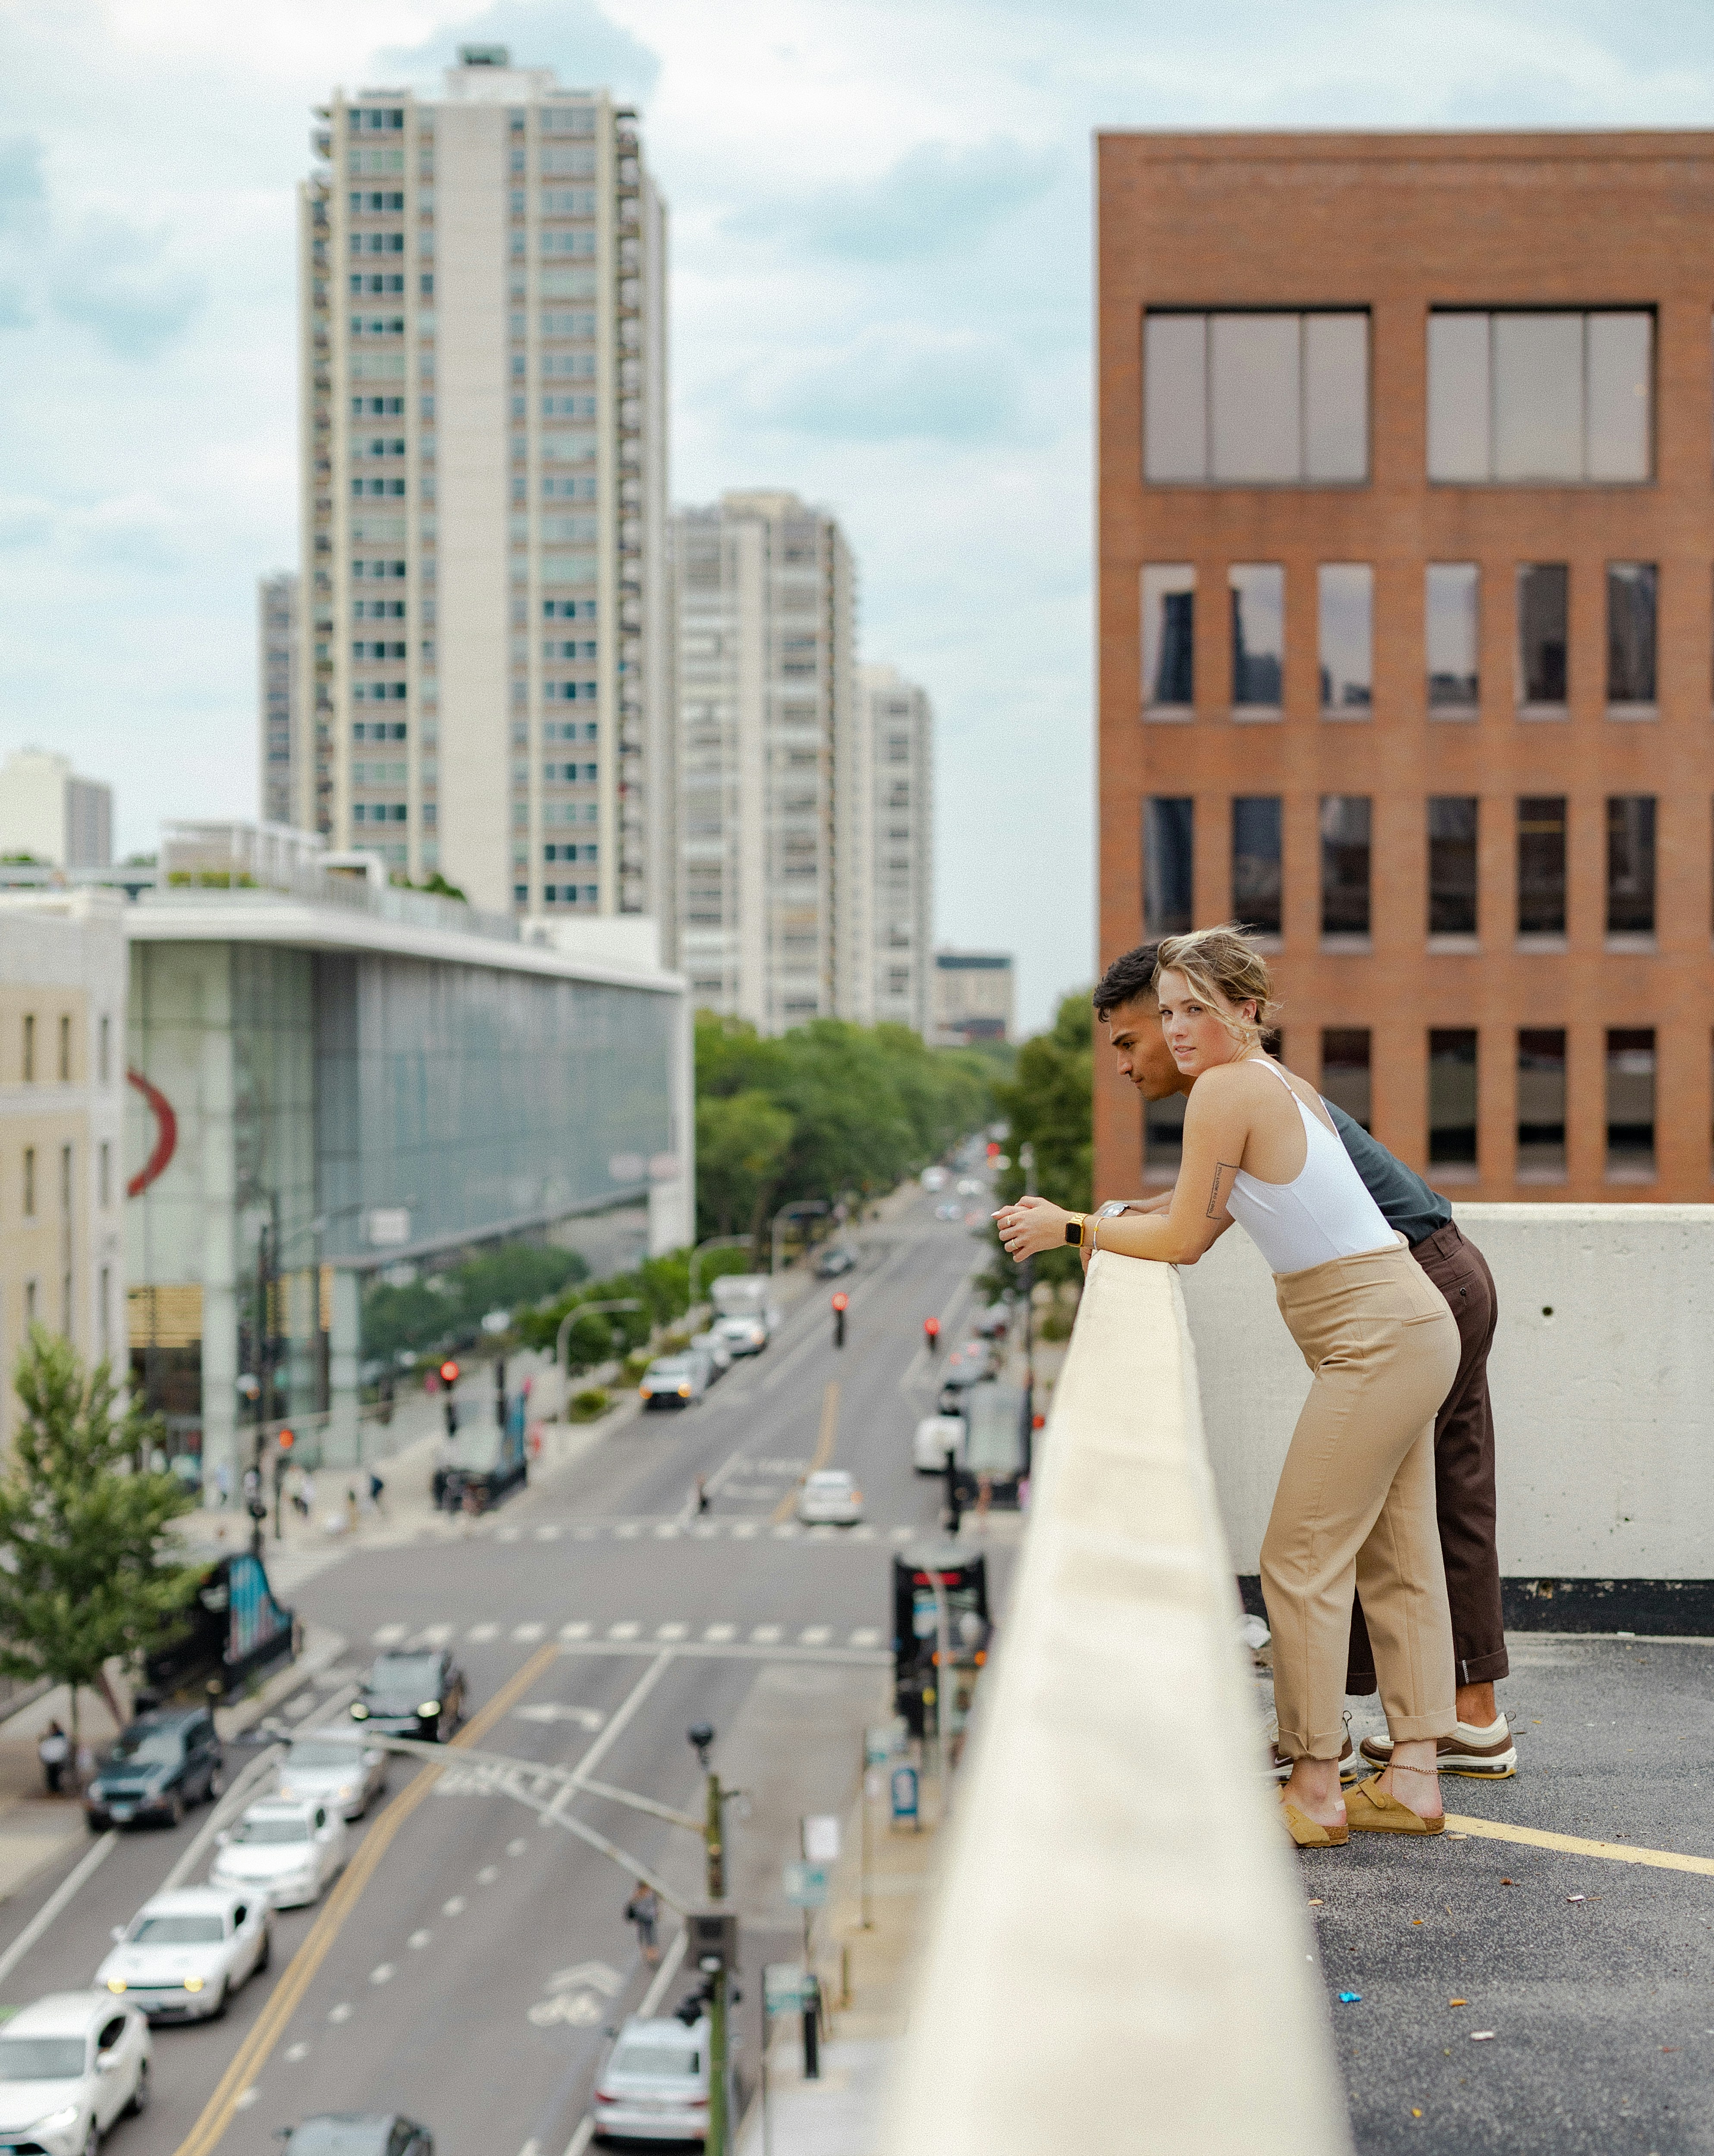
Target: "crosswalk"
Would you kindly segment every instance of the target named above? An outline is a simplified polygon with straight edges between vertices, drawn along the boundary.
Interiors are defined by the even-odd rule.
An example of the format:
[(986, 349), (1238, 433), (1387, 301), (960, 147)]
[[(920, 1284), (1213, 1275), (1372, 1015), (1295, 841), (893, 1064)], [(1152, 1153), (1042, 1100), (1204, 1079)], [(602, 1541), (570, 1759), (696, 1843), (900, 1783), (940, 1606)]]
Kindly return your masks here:
[(375, 1628), (370, 1642), (377, 1650), (440, 1648), (458, 1642), (478, 1646), (504, 1640), (522, 1647), (539, 1645), (551, 1636), (568, 1648), (605, 1642), (621, 1646), (646, 1642), (665, 1647), (697, 1644), (705, 1645), (792, 1646), (806, 1649), (875, 1650), (883, 1645), (883, 1629), (873, 1625), (845, 1629), (826, 1622), (799, 1625), (778, 1621), (751, 1625), (724, 1620), (702, 1625), (675, 1620), (657, 1623), (626, 1618), (610, 1622), (575, 1619), (553, 1627), (545, 1620), (525, 1620), (509, 1626), (491, 1620), (463, 1625), (442, 1621), (417, 1625), (394, 1620)]
[(873, 1543), (881, 1541), (899, 1545), (931, 1532), (922, 1522), (883, 1527), (862, 1522), (849, 1527), (818, 1524), (806, 1526), (795, 1521), (774, 1522), (766, 1518), (732, 1517), (684, 1520), (653, 1517), (569, 1521), (533, 1527), (502, 1526), (493, 1530), (492, 1539), (503, 1543), (558, 1542), (714, 1540)]

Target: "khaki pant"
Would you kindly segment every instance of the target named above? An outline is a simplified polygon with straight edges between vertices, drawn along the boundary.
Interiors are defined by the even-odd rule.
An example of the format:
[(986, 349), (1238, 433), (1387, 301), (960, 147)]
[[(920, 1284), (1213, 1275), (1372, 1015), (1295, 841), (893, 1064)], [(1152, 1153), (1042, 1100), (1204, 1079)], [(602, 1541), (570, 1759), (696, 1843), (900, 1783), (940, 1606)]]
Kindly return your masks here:
[(1446, 1586), (1436, 1517), (1433, 1420), (1459, 1367), (1459, 1333), (1445, 1300), (1399, 1240), (1395, 1246), (1275, 1277), (1279, 1307), (1315, 1377), (1288, 1451), (1261, 1551), (1261, 1579), (1272, 1632), (1279, 1750), (1288, 1757), (1337, 1758), (1343, 1742), (1342, 1703), (1354, 1590), (1360, 1587), (1387, 1720), (1395, 1743), (1440, 1737), (1454, 1728), (1454, 1659)]

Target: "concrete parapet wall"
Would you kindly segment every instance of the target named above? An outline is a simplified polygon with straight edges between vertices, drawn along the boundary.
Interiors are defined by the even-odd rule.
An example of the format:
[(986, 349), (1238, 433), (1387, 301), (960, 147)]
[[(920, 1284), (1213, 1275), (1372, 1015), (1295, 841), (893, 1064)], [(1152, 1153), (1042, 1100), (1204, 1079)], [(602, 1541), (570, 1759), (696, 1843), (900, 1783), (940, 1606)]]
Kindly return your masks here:
[(1297, 2148), (1341, 2156), (1351, 2148), (1299, 1879), (1261, 1763), (1257, 1709), (1237, 1634), (1238, 1611), (1204, 1447), (1192, 1339), (1172, 1269), (1105, 1254), (1095, 1258), (1042, 1445), (1026, 1543), (996, 1662), (980, 1696), (973, 1752), (955, 1791), (955, 1820), (883, 2149), (890, 2156), (1037, 2156), (1048, 2148), (1223, 2156)]
[[(1487, 1257), (1498, 1288), (1501, 1317), (1490, 1367), (1495, 1411), (1500, 1568), (1508, 1578), (1714, 1580), (1714, 1478), (1707, 1462), (1714, 1426), (1714, 1205), (1483, 1204), (1459, 1207), (1457, 1223)], [(1181, 1280), (1202, 1375), (1202, 1409), (1223, 1526), (1239, 1573), (1255, 1573), (1274, 1484), (1310, 1378), (1274, 1305), (1274, 1283), (1254, 1245), (1234, 1229)]]

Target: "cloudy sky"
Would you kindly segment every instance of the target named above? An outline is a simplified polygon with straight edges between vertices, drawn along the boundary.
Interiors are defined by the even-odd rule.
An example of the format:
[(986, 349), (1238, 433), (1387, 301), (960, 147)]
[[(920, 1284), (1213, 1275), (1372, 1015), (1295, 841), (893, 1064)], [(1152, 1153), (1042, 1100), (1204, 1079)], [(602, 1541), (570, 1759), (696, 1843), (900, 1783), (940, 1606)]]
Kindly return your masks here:
[(255, 576), (295, 559), (294, 185), (308, 167), (308, 108), (337, 83), (435, 85), (460, 39), (497, 40), (571, 84), (610, 83), (636, 100), (672, 213), (673, 489), (686, 501), (734, 485), (786, 485), (836, 509), (861, 559), (865, 655), (896, 662), (929, 687), (939, 711), (938, 906), (942, 940), (1016, 950), (1027, 1022), (1091, 973), (1089, 137), (1096, 126), (1707, 126), (1714, 116), (1714, 7), (1706, 1), (1218, 0), (1200, 8), (1135, 0), (528, 0), (467, 9), (430, 0), (6, 0), (0, 31), (0, 752), (30, 742), (58, 747), (116, 785), (121, 849), (151, 849), (162, 814), (255, 813)]

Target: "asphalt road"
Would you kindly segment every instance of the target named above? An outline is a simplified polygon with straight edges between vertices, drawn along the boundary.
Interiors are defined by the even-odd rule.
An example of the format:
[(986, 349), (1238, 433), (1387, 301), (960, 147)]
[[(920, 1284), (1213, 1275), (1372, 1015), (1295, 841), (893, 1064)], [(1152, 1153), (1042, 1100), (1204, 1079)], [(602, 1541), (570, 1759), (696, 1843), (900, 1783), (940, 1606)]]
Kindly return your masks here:
[[(857, 1792), (861, 1730), (884, 1699), (891, 1549), (936, 1522), (939, 1486), (912, 1472), (908, 1435), (934, 1389), (919, 1346), (923, 1317), (939, 1313), (948, 1342), (960, 1336), (979, 1249), (963, 1223), (942, 1223), (922, 1201), (868, 1235), (842, 1353), (832, 1350), (826, 1291), (811, 1291), (765, 1355), (733, 1369), (696, 1409), (641, 1417), (461, 1539), (342, 1555), (292, 1594), (305, 1617), (342, 1635), (350, 1651), (321, 1681), (330, 1709), (378, 1644), (445, 1639), (463, 1661), (482, 1749), (571, 1767), (685, 1811), (699, 1810), (703, 1784), (684, 1731), (706, 1720), (718, 1732), (713, 1763), (749, 1794), (728, 1830), (732, 1887), (747, 1917), (742, 2058), (757, 2056), (761, 1962), (795, 1957), (801, 1941), (777, 1883), (803, 1810), (845, 1811)], [(113, 2134), (115, 2156), (168, 2156), (185, 2145), (265, 2156), (275, 2129), (314, 2111), (400, 2109), (430, 2125), (444, 2155), (558, 2156), (580, 2149), (606, 2026), (638, 2007), (652, 1978), (621, 1915), (631, 1881), (605, 1856), (455, 1763), (426, 1790), (397, 1762), (388, 1800), (353, 1836), (347, 1876), (318, 1909), (277, 1916), (273, 1970), (246, 1986), (221, 2023), (157, 2030), (154, 2104)], [(8, 2004), (89, 1983), (111, 1934), (156, 1887), (203, 1820), (195, 1814), (182, 1830), (124, 1835), (3, 1985)], [(702, 1898), (702, 1845), (682, 1829), (584, 1793), (569, 1808), (693, 1901)], [(795, 1529), (786, 1516), (796, 1477), (812, 1461), (854, 1469), (867, 1495), (867, 1523), (857, 1531)], [(68, 1863), (0, 1910), (2, 1953), (70, 1870)], [(699, 1519), (688, 1500), (696, 1475), (707, 1476), (712, 1507)], [(688, 1989), (682, 1976), (665, 1984), (663, 2013)]]

